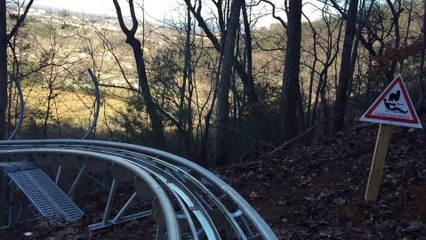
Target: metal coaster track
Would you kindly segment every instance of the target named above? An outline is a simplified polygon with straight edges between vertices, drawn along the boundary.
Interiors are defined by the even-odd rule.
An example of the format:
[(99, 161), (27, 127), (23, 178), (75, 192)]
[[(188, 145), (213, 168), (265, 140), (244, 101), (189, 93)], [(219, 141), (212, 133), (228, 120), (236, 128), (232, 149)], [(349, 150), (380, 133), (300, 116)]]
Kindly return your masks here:
[[(108, 199), (101, 222), (89, 225), (89, 230), (93, 233), (115, 225), (144, 217), (152, 217), (157, 224), (156, 239), (167, 239), (171, 240), (184, 239), (262, 239), (273, 240), (278, 239), (269, 226), (244, 198), (239, 195), (235, 190), (211, 172), (193, 162), (173, 154), (152, 148), (117, 142), (87, 140), (95, 128), (99, 113), (100, 101), (98, 82), (92, 71), (87, 69), (95, 87), (95, 111), (93, 120), (82, 140), (57, 139), (53, 140), (14, 140), (23, 120), (24, 105), (23, 98), (18, 79), (11, 77), (16, 84), (20, 99), (21, 109), (17, 125), (7, 141), (0, 141), (0, 156), (16, 161), (16, 158), (29, 157), (37, 162), (41, 162), (49, 157), (56, 159), (62, 158), (69, 160), (83, 162), (80, 167), (75, 166), (79, 171), (68, 193), (69, 198), (80, 186), (80, 181), (85, 175), (109, 191)], [(124, 204), (116, 215), (112, 216), (112, 207), (119, 184), (133, 182), (134, 192)], [(96, 163), (109, 164), (108, 168), (97, 171), (113, 178), (110, 188), (89, 173), (90, 168), (102, 168)], [(131, 210), (130, 206), (136, 201), (137, 197), (143, 201), (152, 203), (150, 210), (135, 212), (126, 215)], [(58, 184), (62, 174), (67, 168), (61, 164), (67, 164), (66, 160), (57, 164), (56, 176), (52, 176), (54, 183)], [(9, 226), (12, 221), (12, 210), (9, 215)]]
[[(208, 239), (277, 239), (272, 230), (254, 209), (231, 187), (215, 175), (202, 167), (184, 158), (156, 149), (123, 143), (91, 140), (22, 140), (0, 141), (0, 154), (5, 156), (30, 155), (37, 157), (42, 155), (61, 156), (78, 156), (90, 159), (95, 159), (109, 162), (133, 172), (144, 181), (144, 186), (149, 186), (149, 192), (153, 193), (153, 199), (159, 201), (160, 208), (151, 210), (161, 212), (157, 222), (162, 230), (157, 232), (157, 240), (167, 235), (167, 239), (179, 239), (182, 233), (181, 229), (186, 227), (190, 229), (191, 239), (198, 239), (204, 236)], [(172, 206), (174, 198), (177, 202), (181, 211), (175, 211)], [(110, 226), (110, 224), (100, 225), (92, 228), (95, 230)], [(220, 229), (226, 229), (226, 234), (221, 234)], [(110, 211), (107, 207), (104, 215), (108, 215)], [(146, 191), (137, 196), (146, 195)]]

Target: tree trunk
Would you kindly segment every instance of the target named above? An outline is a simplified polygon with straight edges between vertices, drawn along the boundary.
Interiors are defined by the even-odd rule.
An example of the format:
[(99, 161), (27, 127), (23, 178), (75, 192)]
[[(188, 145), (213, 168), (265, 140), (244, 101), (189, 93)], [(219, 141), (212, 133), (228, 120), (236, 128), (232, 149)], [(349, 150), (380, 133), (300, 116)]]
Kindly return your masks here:
[(162, 138), (162, 133), (163, 127), (161, 118), (157, 111), (157, 107), (153, 100), (150, 90), (147, 77), (145, 63), (141, 43), (135, 36), (138, 26), (138, 22), (136, 18), (134, 7), (133, 0), (129, 0), (129, 4), (132, 22), (132, 28), (128, 29), (125, 25), (120, 6), (117, 0), (113, 0), (114, 5), (116, 10), (117, 16), (119, 23), (121, 29), (126, 36), (126, 42), (131, 46), (133, 51), (137, 69), (139, 81), (139, 90), (144, 100), (151, 123), (152, 128), (153, 130), (159, 138)]
[(139, 80), (139, 90), (145, 102), (148, 114), (150, 118), (152, 129), (159, 134), (162, 133), (162, 128), (163, 128), (161, 119), (156, 109), (156, 106), (153, 100), (150, 90), (147, 77), (145, 64), (143, 56), (142, 48), (141, 44), (139, 40), (133, 37), (125, 41), (132, 47), (136, 63)]
[(246, 56), (247, 62), (246, 60), (247, 72), (247, 79), (245, 84), (244, 85), (245, 93), (248, 98), (250, 104), (257, 102), (258, 102), (257, 96), (256, 96), (253, 78), (253, 65), (252, 61), (253, 57), (252, 50), (252, 39), (249, 18), (248, 20), (247, 8), (244, 1), (243, 2), (242, 10), (244, 23), (245, 42)]
[(308, 22), (312, 30), (313, 36), (313, 50), (314, 58), (311, 69), (310, 74), (308, 90), (307, 116), (306, 117), (307, 121), (306, 123), (306, 127), (310, 127), (310, 123), (312, 106), (313, 87), (316, 69), (316, 65), (318, 60), (317, 47), (317, 34), (314, 27), (313, 26), (309, 20), (308, 21)]
[(419, 77), (421, 89), (421, 100), (420, 113), (421, 115), (424, 111), (425, 113), (426, 103), (426, 92), (424, 80), (424, 66), (425, 62), (426, 44), (426, 0), (425, 0), (424, 5), (423, 27), (423, 44), (421, 54), (420, 70)]
[[(186, 36), (185, 42), (184, 55), (184, 65), (183, 72), (182, 85), (180, 89), (180, 96), (179, 111), (178, 120), (180, 125), (183, 130), (186, 130), (186, 133), (182, 133), (183, 137), (185, 146), (187, 150), (187, 154), (192, 157), (192, 120), (190, 116), (192, 115), (190, 106), (191, 102), (191, 98), (188, 99), (188, 106), (185, 106), (185, 96), (188, 89), (188, 93), (192, 90), (190, 88), (191, 76), (192, 75), (191, 68), (191, 14), (189, 10), (187, 10)], [(186, 87), (188, 83), (188, 88)]]
[(27, 5), (23, 13), (19, 18), (16, 23), (11, 30), (9, 34), (7, 34), (6, 13), (6, 0), (0, 0), (0, 139), (5, 139), (6, 135), (6, 112), (8, 103), (7, 84), (8, 77), (7, 66), (7, 48), (9, 41), (17, 32), (19, 28), (24, 21), (29, 10), (34, 0), (30, 0)]
[(283, 127), (285, 140), (295, 137), (298, 131), (297, 127), (298, 123), (297, 109), (298, 99), (301, 95), (300, 92), (299, 79), (301, 47), (301, 20), (302, 4), (300, 0), (290, 0), (289, 3), (288, 19), (287, 38), (287, 48), (285, 60), (285, 71), (283, 79), (283, 88), (281, 98), (281, 111), (283, 118)]
[(338, 84), (337, 89), (335, 107), (335, 114), (341, 114), (336, 117), (334, 122), (336, 130), (340, 131), (344, 129), (345, 111), (347, 100), (348, 85), (353, 73), (351, 67), (351, 60), (352, 50), (354, 38), (356, 31), (356, 22), (358, 6), (358, 0), (349, 0), (349, 5), (346, 22), (344, 42), (342, 51), (341, 64)]
[[(247, 97), (249, 104), (254, 104), (258, 102), (258, 97), (255, 90), (255, 86), (253, 80), (253, 78), (249, 78), (249, 74), (245, 70), (244, 65), (236, 58), (234, 58), (234, 66), (245, 88), (245, 93)], [(198, 10), (201, 9), (201, 5), (199, 5), (199, 9), (195, 9), (192, 5), (190, 0), (184, 0), (188, 8), (194, 16), (198, 23), (199, 27), (203, 30), (207, 37), (211, 42), (216, 51), (222, 53), (224, 48), (223, 49), (223, 44), (219, 42), (213, 31), (210, 30), (206, 22)], [(222, 5), (222, 0), (215, 3), (215, 4), (218, 9), (219, 17), (218, 24), (222, 33), (223, 23), (223, 14), (221, 13)], [(222, 34), (221, 41), (226, 40), (226, 36)], [(201, 0), (199, 3), (201, 4)]]
[(8, 99), (7, 96), (7, 47), (8, 39), (6, 29), (6, 1), (0, 1), (0, 139), (4, 139), (6, 135), (5, 136), (6, 130), (6, 112)]
[(52, 100), (54, 98), (53, 95), (54, 94), (53, 89), (53, 66), (52, 66), (50, 71), (49, 82), (48, 89), (49, 87), (49, 93), (47, 97), (47, 108), (44, 119), (44, 124), (42, 134), (43, 132), (43, 138), (46, 139), (47, 137), (48, 121), (50, 117)]
[(243, 0), (233, 0), (231, 7), (231, 12), (226, 32), (226, 37), (222, 61), (222, 65), (219, 84), (216, 118), (216, 133), (215, 156), (217, 165), (224, 165), (228, 163), (228, 144), (229, 138), (228, 134), (229, 118), (229, 95), (232, 66), (234, 65), (235, 59), (234, 51), (236, 38), (236, 32), (239, 26), (239, 16)]
[[(395, 34), (394, 37), (395, 41), (395, 45), (394, 48), (397, 49), (400, 47), (400, 34), (399, 19), (401, 12), (401, 5), (396, 2), (395, 1), (395, 6), (390, 0), (386, 0), (390, 9), (392, 14), (392, 18), (393, 26)], [(387, 73), (388, 82), (392, 81), (394, 76), (395, 70), (398, 63), (397, 61), (392, 59), (391, 67)], [(398, 4), (398, 9), (394, 9), (396, 4)]]
[[(321, 102), (323, 110), (323, 119), (328, 119), (330, 114), (329, 113), (329, 108), (327, 100), (327, 82), (328, 74), (326, 71), (323, 77), (324, 78), (322, 84), (323, 82), (323, 86), (320, 88)], [(327, 120), (325, 123), (324, 121), (324, 133), (327, 134), (329, 133), (329, 124)]]

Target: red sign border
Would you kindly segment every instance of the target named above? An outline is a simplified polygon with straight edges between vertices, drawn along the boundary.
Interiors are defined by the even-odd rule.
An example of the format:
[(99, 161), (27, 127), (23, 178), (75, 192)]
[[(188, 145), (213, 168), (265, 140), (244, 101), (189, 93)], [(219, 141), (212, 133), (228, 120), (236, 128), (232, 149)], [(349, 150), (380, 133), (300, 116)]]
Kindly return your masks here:
[[(370, 108), (364, 116), (364, 118), (368, 119), (369, 118), (371, 119), (384, 120), (397, 122), (415, 124), (420, 124), (420, 122), (416, 113), (414, 109), (414, 107), (410, 99), (406, 88), (400, 76), (398, 76), (388, 87)], [(398, 118), (373, 115), (372, 114), (374, 111), (383, 100), (393, 88), (398, 82), (403, 93), (402, 94), (407, 104), (411, 115), (414, 118), (411, 120)]]

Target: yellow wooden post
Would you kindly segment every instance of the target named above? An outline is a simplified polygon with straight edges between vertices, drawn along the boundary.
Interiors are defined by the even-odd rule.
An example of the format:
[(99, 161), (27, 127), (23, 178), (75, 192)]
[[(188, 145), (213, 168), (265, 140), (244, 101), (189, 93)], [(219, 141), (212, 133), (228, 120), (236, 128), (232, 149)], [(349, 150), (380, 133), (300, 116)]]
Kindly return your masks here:
[(365, 196), (365, 201), (368, 203), (376, 202), (378, 193), (380, 186), (384, 164), (387, 153), (392, 131), (392, 125), (380, 124), (379, 130), (377, 138), (372, 162), (369, 175)]

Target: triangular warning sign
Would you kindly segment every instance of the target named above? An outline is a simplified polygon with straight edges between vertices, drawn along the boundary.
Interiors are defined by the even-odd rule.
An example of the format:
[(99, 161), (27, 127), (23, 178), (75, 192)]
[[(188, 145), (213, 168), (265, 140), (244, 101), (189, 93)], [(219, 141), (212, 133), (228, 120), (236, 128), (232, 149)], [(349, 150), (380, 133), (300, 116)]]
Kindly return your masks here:
[(418, 117), (401, 76), (397, 76), (382, 93), (370, 107), (363, 115), (359, 120), (361, 121), (378, 123), (402, 126), (416, 128), (422, 128), (421, 124)]

